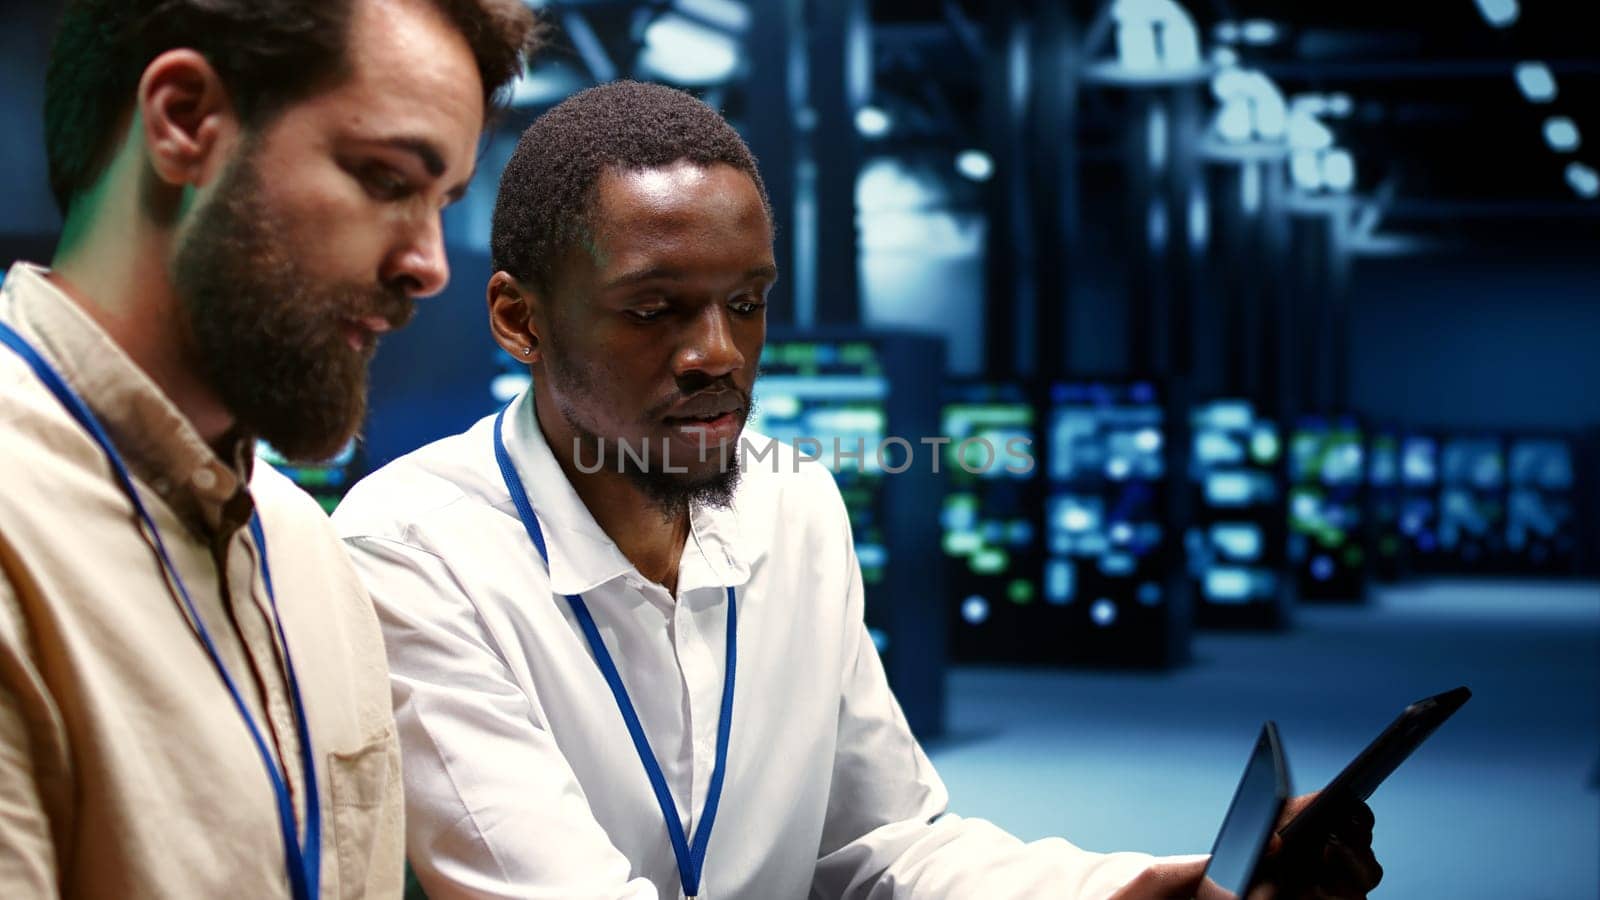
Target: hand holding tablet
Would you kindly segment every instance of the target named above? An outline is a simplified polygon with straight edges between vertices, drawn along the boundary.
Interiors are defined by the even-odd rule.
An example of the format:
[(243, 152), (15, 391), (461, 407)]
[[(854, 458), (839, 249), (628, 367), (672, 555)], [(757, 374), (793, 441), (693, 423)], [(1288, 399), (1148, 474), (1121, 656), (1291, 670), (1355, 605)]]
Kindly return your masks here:
[(1400, 764), (1471, 696), (1469, 689), (1462, 687), (1413, 703), (1278, 833), (1282, 842), (1269, 859), (1262, 859), (1291, 790), (1286, 760), (1274, 722), (1265, 723), (1217, 837), (1196, 900), (1243, 900), (1270, 881), (1316, 881), (1312, 876), (1330, 836), (1337, 834), (1352, 816), (1363, 811), (1363, 803)]

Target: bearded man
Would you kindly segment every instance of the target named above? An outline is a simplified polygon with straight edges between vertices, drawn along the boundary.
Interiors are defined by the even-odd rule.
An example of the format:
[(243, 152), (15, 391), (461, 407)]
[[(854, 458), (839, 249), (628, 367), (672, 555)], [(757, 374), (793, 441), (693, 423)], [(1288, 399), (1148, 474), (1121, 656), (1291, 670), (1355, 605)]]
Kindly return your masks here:
[(65, 222), (51, 266), (13, 266), (0, 299), (0, 773), (0, 897), (397, 897), (403, 874), (399, 762), (380, 632), (368, 600), (317, 503), (254, 458), (257, 438), (297, 461), (330, 457), (351, 439), (363, 417), (366, 367), (380, 335), (407, 322), (415, 300), (440, 291), (447, 277), (439, 213), (468, 183), (487, 112), (534, 42), (534, 19), (520, 0), (75, 0), (66, 4), (46, 76), (45, 116), (51, 184)]
[[(490, 324), (498, 345), (529, 365), (534, 385), (495, 416), (395, 461), (356, 485), (333, 516), (378, 609), (389, 655), (406, 782), (409, 857), (429, 897), (799, 900), (963, 900), (969, 898), (1150, 900), (1194, 896), (1206, 860), (1087, 852), (1059, 838), (1026, 844), (992, 824), (949, 814), (947, 791), (906, 724), (863, 620), (864, 589), (843, 501), (828, 469), (744, 431), (766, 333), (765, 306), (775, 278), (772, 219), (761, 177), (747, 145), (714, 110), (687, 94), (662, 86), (616, 81), (574, 95), (529, 127), (502, 176), (491, 237), (495, 271), (486, 288)], [(1308, 871), (1314, 897), (1360, 897), (1381, 875), (1371, 851), (1370, 813), (1363, 806), (1356, 833)]]

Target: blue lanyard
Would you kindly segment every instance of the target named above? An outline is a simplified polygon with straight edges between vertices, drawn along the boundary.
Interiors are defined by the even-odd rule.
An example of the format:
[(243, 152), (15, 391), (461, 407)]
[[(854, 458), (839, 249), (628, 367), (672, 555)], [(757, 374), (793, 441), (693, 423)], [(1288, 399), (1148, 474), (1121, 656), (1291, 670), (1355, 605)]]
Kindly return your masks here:
[[(705, 804), (691, 844), (687, 838), (663, 773), (619, 673), (594, 620), (580, 594), (566, 595), (598, 665), (615, 699), (660, 807), (674, 852), (685, 896), (691, 900), (697, 896), (710, 838), (724, 784), (733, 709), (736, 657), (736, 593), (732, 585), (726, 588), (728, 600), (725, 675), (718, 728), (714, 766)], [(548, 553), (543, 536), (522, 481), (514, 469), (501, 433), (506, 408), (502, 408), (494, 423), (494, 446), (496, 459), (522, 523), (544, 562), (548, 565)]]
[(157, 526), (141, 500), (126, 464), (98, 420), (47, 361), (23, 338), (4, 322), (0, 322), (0, 342), (21, 356), (47, 388), (104, 451), (118, 481), (153, 540), (161, 564), (175, 586), (190, 619), (212, 663), (227, 688), (265, 766), (275, 794), (289, 882), (296, 900), (311, 900), (319, 895), (321, 838), (321, 814), (316, 782), (314, 759), (303, 702), (277, 604), (267, 556), (267, 545), (258, 514), (251, 517), (250, 529), (260, 553), (262, 576), (283, 650), (288, 685), (296, 718), (306, 790), (307, 823), (304, 846), (299, 842), (291, 797), (283, 774), (219, 654), (162, 539)]

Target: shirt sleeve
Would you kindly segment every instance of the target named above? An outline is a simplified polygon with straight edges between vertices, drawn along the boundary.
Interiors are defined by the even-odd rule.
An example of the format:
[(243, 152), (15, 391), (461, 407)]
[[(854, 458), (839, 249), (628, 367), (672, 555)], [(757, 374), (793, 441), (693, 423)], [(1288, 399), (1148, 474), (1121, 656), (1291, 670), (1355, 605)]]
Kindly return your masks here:
[(406, 802), (407, 855), (429, 900), (457, 898), (583, 898), (587, 900), (656, 900), (658, 894), (648, 879), (629, 879), (630, 865), (596, 821), (579, 784), (531, 700), (515, 682), (458, 581), (441, 558), (403, 543), (374, 537), (346, 537), (353, 562), (375, 602), (388, 652), (395, 717), (401, 743)]
[(0, 897), (49, 897), (58, 894), (57, 854), (45, 794), (45, 784), (64, 785), (64, 779), (50, 777), (52, 768), (63, 774), (50, 760), (65, 761), (64, 739), (57, 710), (27, 649), (28, 641), (17, 590), (13, 586), (10, 575), (13, 559), (10, 547), (0, 535)]
[(826, 818), (812, 896), (848, 900), (889, 900), (986, 898), (1103, 898), (1115, 892), (1150, 865), (1154, 857), (1136, 853), (1101, 854), (1085, 851), (1058, 837), (1027, 844), (988, 822), (948, 813), (949, 793), (914, 737), (888, 686), (884, 669), (864, 624), (862, 579), (852, 544), (845, 543), (851, 575), (846, 614), (853, 651), (847, 654), (839, 712), (838, 741)]

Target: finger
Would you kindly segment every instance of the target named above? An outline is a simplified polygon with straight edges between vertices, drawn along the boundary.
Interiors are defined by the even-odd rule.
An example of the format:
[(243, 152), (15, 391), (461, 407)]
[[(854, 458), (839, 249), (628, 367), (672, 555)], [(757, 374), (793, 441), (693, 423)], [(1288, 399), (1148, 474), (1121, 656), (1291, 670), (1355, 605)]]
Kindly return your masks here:
[(1331, 883), (1356, 889), (1363, 893), (1373, 890), (1382, 879), (1383, 871), (1370, 845), (1349, 845), (1333, 839), (1324, 852), (1324, 880)]
[(1369, 805), (1363, 801), (1352, 807), (1351, 816), (1352, 823), (1369, 831), (1375, 826), (1375, 816)]
[(1278, 827), (1281, 828), (1294, 819), (1302, 811), (1314, 801), (1320, 792), (1298, 796), (1286, 802), (1280, 815)]
[(1321, 792), (1320, 791), (1303, 794), (1292, 798), (1285, 802), (1284, 811), (1287, 813), (1298, 813), (1317, 799)]
[(1369, 806), (1365, 803), (1360, 803), (1350, 809), (1347, 819), (1335, 831), (1347, 845), (1371, 844), (1375, 823), (1375, 818)]

